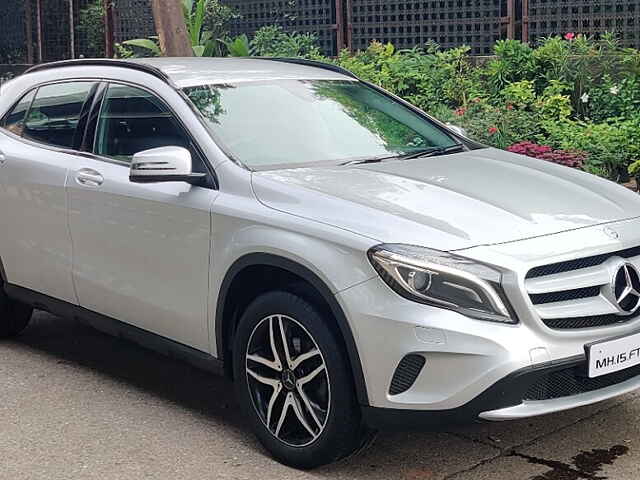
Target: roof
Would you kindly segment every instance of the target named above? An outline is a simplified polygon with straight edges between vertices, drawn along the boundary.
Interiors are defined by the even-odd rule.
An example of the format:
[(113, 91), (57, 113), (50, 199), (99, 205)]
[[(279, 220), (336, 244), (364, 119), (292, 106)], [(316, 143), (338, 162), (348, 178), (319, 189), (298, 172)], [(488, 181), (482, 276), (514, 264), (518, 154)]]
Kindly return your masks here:
[(232, 58), (186, 57), (154, 57), (152, 58), (132, 59), (131, 62), (142, 63), (158, 69), (166, 75), (180, 88), (205, 84), (220, 83), (235, 83), (245, 81), (272, 80), (277, 79), (300, 79), (317, 80), (321, 79), (336, 80), (354, 80), (347, 72), (341, 73), (330, 68), (337, 68), (327, 64), (327, 68), (320, 66), (314, 66), (312, 62), (297, 63), (297, 59), (275, 59), (242, 57)]

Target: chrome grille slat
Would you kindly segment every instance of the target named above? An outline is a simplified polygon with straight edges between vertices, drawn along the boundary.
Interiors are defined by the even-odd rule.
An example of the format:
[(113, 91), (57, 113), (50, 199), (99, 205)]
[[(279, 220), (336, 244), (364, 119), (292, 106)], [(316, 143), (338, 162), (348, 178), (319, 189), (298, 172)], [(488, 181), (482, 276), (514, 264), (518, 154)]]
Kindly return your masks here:
[(563, 301), (592, 297), (599, 295), (601, 291), (601, 286), (599, 285), (594, 286), (579, 288), (571, 290), (551, 291), (546, 293), (534, 294), (530, 293), (529, 295), (531, 300), (534, 305)]
[(597, 266), (589, 267), (576, 270), (539, 277), (532, 278), (525, 281), (527, 292), (530, 294), (538, 294), (576, 289), (607, 284), (610, 280), (607, 270), (603, 269), (601, 264)]
[(535, 310), (542, 319), (555, 319), (562, 318), (583, 317), (596, 315), (615, 314), (618, 309), (600, 294), (599, 296), (573, 300), (543, 304), (535, 306)]

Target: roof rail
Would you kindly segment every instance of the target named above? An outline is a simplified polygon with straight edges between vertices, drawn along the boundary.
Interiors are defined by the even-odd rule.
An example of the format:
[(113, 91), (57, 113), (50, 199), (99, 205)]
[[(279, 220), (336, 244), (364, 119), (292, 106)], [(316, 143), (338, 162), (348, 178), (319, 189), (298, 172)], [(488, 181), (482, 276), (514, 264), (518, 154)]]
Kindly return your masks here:
[(357, 79), (357, 76), (353, 73), (346, 69), (336, 65), (320, 61), (301, 58), (277, 57), (244, 57), (247, 58), (257, 58), (263, 60), (269, 60), (302, 65), (319, 68), (332, 71), (338, 73)]
[(73, 60), (65, 60), (40, 64), (33, 66), (25, 71), (25, 74), (42, 71), (55, 68), (78, 66), (110, 66), (127, 68), (144, 72), (152, 75), (173, 86), (173, 83), (168, 75), (158, 68), (148, 64), (140, 62), (136, 62), (114, 59), (75, 59)]

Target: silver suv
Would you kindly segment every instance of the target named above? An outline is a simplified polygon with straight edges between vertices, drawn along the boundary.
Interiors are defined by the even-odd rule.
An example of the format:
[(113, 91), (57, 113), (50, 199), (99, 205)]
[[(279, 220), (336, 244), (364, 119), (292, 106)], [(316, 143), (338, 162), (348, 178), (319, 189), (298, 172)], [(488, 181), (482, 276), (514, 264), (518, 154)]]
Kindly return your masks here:
[(33, 307), (83, 319), (94, 326), (233, 378), (240, 405), (263, 445), (280, 461), (306, 469), (336, 460), (364, 446), (378, 428), (428, 427), (457, 420), (506, 420), (556, 412), (616, 396), (640, 387), (640, 197), (618, 185), (576, 170), (479, 145), (403, 101), (337, 67), (301, 60), (273, 59), (162, 59), (135, 61), (81, 60), (38, 66), (2, 87), (0, 94), (0, 274), (0, 336), (15, 335), (26, 327)]

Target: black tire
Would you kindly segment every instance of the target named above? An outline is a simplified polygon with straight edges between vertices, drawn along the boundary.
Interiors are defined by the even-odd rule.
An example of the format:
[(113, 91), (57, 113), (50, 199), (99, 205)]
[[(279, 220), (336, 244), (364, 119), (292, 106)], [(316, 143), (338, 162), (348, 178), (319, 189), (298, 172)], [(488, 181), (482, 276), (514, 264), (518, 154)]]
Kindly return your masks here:
[(17, 335), (27, 327), (31, 318), (33, 310), (30, 306), (12, 300), (8, 298), (0, 284), (0, 338), (5, 338)]
[[(264, 294), (255, 299), (242, 315), (235, 335), (233, 353), (234, 376), (238, 401), (262, 445), (281, 463), (300, 469), (309, 469), (333, 462), (350, 455), (362, 446), (363, 440), (370, 437), (370, 433), (362, 428), (361, 417), (354, 390), (354, 385), (344, 350), (329, 325), (329, 319), (324, 318), (314, 306), (299, 296), (287, 292), (277, 291)], [(288, 322), (288, 336), (309, 334), (315, 345), (309, 352), (319, 350), (320, 354), (293, 369), (295, 385), (302, 383), (306, 362), (320, 362), (320, 367), (306, 367), (314, 372), (320, 369), (320, 374), (306, 385), (329, 394), (324, 398), (328, 405), (325, 411), (314, 408), (322, 403), (322, 399), (305, 407), (302, 401), (311, 398), (313, 391), (303, 398), (298, 389), (285, 381), (284, 366), (281, 372), (268, 366), (265, 376), (277, 378), (282, 375), (280, 390), (273, 402), (273, 416), (286, 418), (284, 425), (289, 424), (294, 427), (283, 427), (282, 432), (288, 429), (292, 436), (303, 423), (299, 421), (298, 412), (302, 411), (317, 436), (301, 428), (294, 445), (280, 432), (282, 439), (276, 436), (277, 422), (265, 422), (265, 409), (277, 387), (273, 386), (263, 397), (255, 392), (264, 386), (248, 373), (248, 366), (252, 371), (265, 366), (247, 358), (249, 350), (266, 331), (271, 332), (273, 318), (273, 323)], [(300, 343), (304, 342), (309, 346), (308, 339), (290, 338), (289, 348), (294, 348), (289, 357), (296, 361), (295, 349), (301, 350)], [(290, 396), (292, 405), (277, 412), (278, 406), (286, 403)], [(308, 433), (312, 440), (303, 445), (302, 436)], [(255, 404), (262, 398), (262, 414)], [(324, 426), (312, 422), (322, 417)], [(319, 382), (315, 388), (312, 382)], [(297, 411), (293, 405), (297, 401)], [(272, 425), (271, 429), (267, 427), (267, 423)], [(280, 336), (276, 342), (282, 342)], [(282, 415), (282, 410), (289, 412)]]

